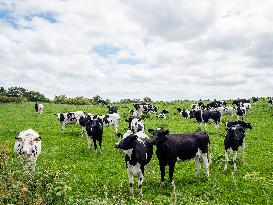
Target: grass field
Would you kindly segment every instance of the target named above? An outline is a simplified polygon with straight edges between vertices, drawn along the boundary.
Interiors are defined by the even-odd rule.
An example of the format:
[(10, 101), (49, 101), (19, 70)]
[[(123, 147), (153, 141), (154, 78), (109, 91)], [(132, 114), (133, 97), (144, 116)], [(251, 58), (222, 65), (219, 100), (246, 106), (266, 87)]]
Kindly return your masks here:
[[(0, 104), (0, 145), (7, 147), (9, 156), (8, 161), (13, 161), (17, 158), (13, 152), (14, 139), (20, 131), (31, 128), (37, 131), (42, 139), (42, 152), (37, 161), (37, 170), (48, 170), (58, 174), (66, 185), (65, 201), (57, 203), (81, 204), (189, 204), (273, 204), (273, 122), (272, 111), (265, 101), (260, 100), (245, 117), (246, 121), (252, 123), (253, 129), (246, 132), (245, 165), (241, 164), (241, 151), (237, 163), (238, 171), (234, 174), (233, 166), (229, 163), (228, 170), (224, 173), (224, 150), (223, 143), (225, 132), (224, 122), (228, 119), (236, 119), (235, 116), (225, 116), (217, 134), (212, 124), (207, 126), (211, 143), (210, 150), (213, 158), (213, 162), (210, 168), (210, 179), (206, 181), (203, 168), (200, 179), (196, 177), (195, 161), (180, 162), (176, 164), (174, 176), (175, 189), (171, 189), (167, 184), (163, 188), (159, 187), (160, 177), (159, 167), (154, 146), (154, 154), (150, 166), (150, 183), (143, 182), (143, 200), (138, 199), (136, 186), (134, 199), (129, 199), (129, 187), (123, 154), (114, 148), (114, 144), (119, 140), (114, 135), (114, 130), (111, 126), (104, 129), (102, 148), (101, 154), (87, 148), (87, 139), (81, 137), (81, 130), (79, 125), (68, 125), (64, 133), (61, 133), (59, 124), (53, 113), (82, 110), (96, 114), (103, 114), (107, 113), (107, 108), (99, 106), (80, 106), (49, 104), (45, 104), (45, 111), (42, 115), (34, 113), (34, 103), (16, 104)], [(177, 114), (176, 107), (190, 107), (191, 102), (184, 102), (163, 102), (155, 104), (161, 109), (166, 108), (170, 111), (167, 119), (158, 119), (153, 115), (144, 121), (146, 130), (162, 125), (174, 133), (182, 133), (193, 132), (200, 128), (194, 120), (184, 120)], [(133, 109), (132, 105), (118, 105), (121, 116), (119, 131), (123, 133), (127, 126), (124, 114), (129, 109)], [(166, 183), (168, 180), (168, 171), (165, 177)], [(0, 175), (0, 183), (4, 177)], [(0, 192), (4, 190), (0, 188)]]

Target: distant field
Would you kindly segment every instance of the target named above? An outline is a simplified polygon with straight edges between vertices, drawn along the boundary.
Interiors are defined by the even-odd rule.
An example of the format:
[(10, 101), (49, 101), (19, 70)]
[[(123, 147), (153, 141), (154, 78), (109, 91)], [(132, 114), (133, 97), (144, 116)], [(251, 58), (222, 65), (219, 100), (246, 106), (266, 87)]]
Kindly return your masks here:
[[(214, 126), (210, 124), (207, 127), (211, 142), (210, 151), (213, 157), (213, 161), (210, 171), (210, 180), (205, 180), (205, 174), (203, 168), (200, 180), (196, 176), (195, 161), (181, 162), (176, 164), (174, 176), (175, 190), (170, 189), (167, 183), (163, 188), (159, 188), (160, 176), (158, 161), (155, 153), (156, 147), (154, 147), (154, 154), (150, 166), (150, 181), (148, 185), (144, 180), (143, 189), (144, 198), (140, 201), (137, 196), (137, 190), (135, 186), (135, 199), (129, 199), (129, 187), (123, 154), (114, 148), (114, 144), (119, 141), (114, 135), (114, 130), (111, 126), (104, 129), (102, 148), (101, 154), (87, 148), (87, 139), (81, 137), (81, 130), (79, 125), (67, 125), (64, 134), (61, 133), (59, 123), (53, 113), (82, 110), (96, 114), (103, 114), (107, 113), (107, 108), (99, 106), (79, 106), (52, 104), (45, 104), (45, 111), (42, 115), (34, 113), (34, 103), (14, 104), (0, 104), (0, 144), (8, 146), (9, 153), (14, 158), (13, 150), (14, 138), (20, 131), (31, 128), (37, 131), (42, 138), (42, 152), (37, 161), (37, 170), (52, 170), (61, 174), (71, 189), (68, 193), (68, 197), (77, 199), (79, 204), (95, 203), (108, 204), (136, 203), (151, 204), (251, 204), (273, 204), (273, 123), (272, 110), (268, 106), (267, 102), (260, 100), (245, 117), (246, 121), (252, 123), (253, 129), (246, 132), (246, 144), (245, 153), (246, 165), (242, 166), (240, 149), (237, 166), (239, 170), (234, 174), (232, 165), (228, 165), (228, 171), (224, 173), (224, 150), (223, 143), (225, 132), (224, 122), (228, 119), (236, 119), (236, 116), (225, 116), (220, 127), (219, 133), (215, 132)], [(145, 120), (145, 130), (162, 125), (174, 133), (182, 133), (193, 132), (199, 129), (199, 125), (193, 120), (183, 120), (176, 110), (177, 106), (189, 108), (192, 102), (164, 102), (155, 104), (161, 109), (166, 108), (170, 112), (167, 119), (157, 119), (155, 115)], [(128, 110), (134, 107), (130, 105), (118, 105), (121, 117), (119, 131), (124, 133), (128, 125), (124, 120)], [(165, 178), (168, 183), (168, 171)]]

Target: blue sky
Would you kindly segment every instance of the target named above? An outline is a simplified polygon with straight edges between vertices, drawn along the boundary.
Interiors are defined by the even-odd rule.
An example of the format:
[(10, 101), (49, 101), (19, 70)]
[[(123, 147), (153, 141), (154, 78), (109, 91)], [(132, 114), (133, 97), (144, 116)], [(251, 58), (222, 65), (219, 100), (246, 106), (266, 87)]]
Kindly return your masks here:
[(75, 1), (43, 0), (9, 1), (0, 0), (0, 84), (5, 87), (16, 86), (21, 86), (31, 90), (37, 90), (52, 98), (56, 95), (64, 94), (68, 96), (81, 96), (92, 97), (98, 94), (103, 97), (113, 100), (118, 100), (122, 98), (143, 98), (148, 96), (155, 100), (192, 99), (208, 98), (217, 99), (258, 96), (272, 96), (273, 82), (273, 61), (270, 54), (273, 49), (272, 7), (273, 2), (268, 0), (260, 2), (254, 1), (198, 1), (174, 0), (167, 2), (162, 0), (156, 1), (123, 1), (119, 0), (107, 1), (83, 0)]

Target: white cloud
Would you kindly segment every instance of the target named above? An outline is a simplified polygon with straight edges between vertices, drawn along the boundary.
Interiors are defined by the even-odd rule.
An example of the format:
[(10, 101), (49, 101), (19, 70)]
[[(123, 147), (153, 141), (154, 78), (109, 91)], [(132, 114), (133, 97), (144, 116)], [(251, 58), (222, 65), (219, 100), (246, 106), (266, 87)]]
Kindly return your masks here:
[[(273, 83), (272, 64), (273, 38), (273, 29), (272, 25), (273, 15), (271, 9), (273, 3), (269, 0), (260, 2), (254, 1), (188, 1), (184, 0), (158, 1), (141, 0), (137, 1), (123, 1), (119, 0), (107, 1), (68, 0), (64, 1), (54, 0), (30, 0), (18, 1), (12, 0), (0, 1), (0, 82), (4, 87), (17, 86), (22, 86), (28, 89), (41, 91), (50, 97), (61, 94), (69, 96), (83, 96), (92, 97), (98, 94), (103, 97), (115, 100), (122, 98), (141, 98), (148, 96), (156, 100), (215, 98), (228, 98), (272, 95)], [(108, 55), (103, 55), (104, 49), (112, 49)], [(101, 53), (97, 53), (96, 48), (101, 48)]]

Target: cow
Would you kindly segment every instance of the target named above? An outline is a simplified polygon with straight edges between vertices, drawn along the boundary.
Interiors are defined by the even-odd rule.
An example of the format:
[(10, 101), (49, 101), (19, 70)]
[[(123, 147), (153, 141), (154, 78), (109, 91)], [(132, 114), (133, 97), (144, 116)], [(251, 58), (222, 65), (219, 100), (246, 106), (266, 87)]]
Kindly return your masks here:
[(95, 150), (97, 149), (97, 144), (96, 142), (98, 141), (100, 149), (101, 150), (102, 139), (103, 133), (103, 124), (101, 120), (102, 119), (96, 118), (95, 119), (88, 121), (87, 120), (86, 126), (86, 130), (88, 137), (88, 147), (91, 148), (90, 143), (90, 138), (92, 138)]
[(252, 126), (251, 123), (249, 123), (242, 121), (227, 121), (226, 124), (226, 128), (231, 128), (232, 126), (239, 125), (245, 129), (249, 129), (252, 130)]
[(36, 112), (42, 114), (43, 113), (44, 105), (42, 103), (38, 102), (35, 103), (35, 108)]
[(134, 190), (133, 185), (134, 185), (134, 181), (133, 179), (134, 175), (138, 175), (138, 188), (139, 196), (142, 197), (142, 184), (144, 177), (144, 165), (149, 166), (149, 163), (152, 157), (153, 151), (153, 146), (149, 138), (144, 132), (140, 132), (134, 133), (130, 130), (124, 134), (122, 139), (119, 142), (115, 144), (115, 148), (119, 149), (125, 153), (125, 162), (130, 185), (130, 195), (132, 198)]
[(82, 137), (84, 137), (84, 134), (86, 130), (86, 125), (87, 123), (92, 121), (94, 119), (94, 115), (90, 113), (86, 113), (79, 118), (79, 123), (82, 129)]
[(151, 141), (157, 148), (156, 152), (160, 167), (161, 175), (161, 186), (164, 186), (165, 166), (169, 165), (169, 182), (172, 187), (174, 183), (173, 180), (173, 176), (175, 165), (177, 161), (184, 161), (188, 160), (195, 159), (196, 163), (197, 173), (198, 178), (200, 175), (201, 166), (200, 159), (202, 158), (206, 172), (206, 178), (210, 177), (209, 176), (209, 163), (210, 161), (208, 156), (209, 146), (210, 142), (208, 134), (204, 132), (200, 132), (184, 134), (170, 134), (168, 130), (166, 130), (161, 127), (154, 130), (152, 129), (148, 129), (149, 132), (153, 134)]
[(249, 111), (251, 108), (251, 103), (240, 103), (240, 106), (246, 108), (246, 111)]
[(117, 113), (118, 115), (118, 108), (115, 106), (107, 106), (108, 110), (108, 113), (111, 114)]
[(79, 123), (79, 120), (81, 116), (85, 116), (87, 114), (82, 111), (78, 111), (74, 112), (60, 113), (56, 113), (54, 114), (58, 119), (60, 121), (62, 133), (64, 130), (66, 125), (68, 124), (72, 124)]
[(244, 107), (239, 107), (241, 106), (237, 107), (236, 112), (238, 120), (240, 119), (242, 122), (244, 118), (244, 116), (246, 113), (246, 108)]
[(37, 157), (40, 155), (41, 151), (41, 138), (37, 132), (32, 129), (26, 129), (28, 130), (21, 131), (17, 137), (15, 137), (16, 142), (15, 140), (14, 149), (15, 153), (23, 157), (26, 161), (26, 165), (28, 166), (32, 166), (33, 170), (35, 168)]
[(212, 121), (214, 123), (216, 131), (218, 131), (220, 122), (221, 120), (221, 113), (218, 111), (210, 111), (206, 109), (202, 110), (199, 110), (195, 112), (194, 111), (194, 115), (196, 119), (200, 126), (200, 127), (202, 131), (202, 123), (204, 123), (204, 126), (206, 130), (206, 123), (209, 123), (207, 122)]
[(227, 107), (221, 106), (220, 107), (212, 108), (211, 107), (210, 111), (219, 111), (221, 114), (221, 116), (228, 114), (233, 115), (234, 111), (234, 108), (233, 107), (229, 107), (225, 106)]
[(259, 98), (257, 97), (252, 97), (252, 99), (253, 103), (254, 103), (258, 102)]
[(141, 115), (140, 117), (138, 111), (130, 110), (128, 110), (129, 113), (131, 117), (136, 118), (141, 117)]
[(184, 119), (189, 119), (194, 118), (194, 112), (192, 111), (187, 110), (183, 108), (181, 109), (182, 108), (177, 108), (177, 110)]
[(268, 103), (270, 108), (272, 108), (273, 102), (273, 98), (272, 97), (268, 97)]
[(237, 98), (239, 99), (233, 100), (232, 104), (238, 106), (240, 106), (240, 103), (250, 103), (250, 100), (246, 99), (241, 99)]
[(206, 107), (209, 109), (213, 108), (222, 107), (220, 106), (226, 107), (227, 105), (226, 101), (223, 100), (219, 101), (214, 100), (213, 102), (207, 104)]
[(229, 128), (227, 128), (227, 133), (224, 140), (225, 154), (225, 163), (224, 168), (225, 172), (227, 169), (227, 165), (229, 160), (229, 156), (232, 152), (234, 155), (233, 159), (234, 171), (238, 170), (237, 169), (236, 163), (237, 157), (237, 152), (239, 147), (241, 146), (242, 148), (242, 157), (243, 165), (245, 162), (244, 157), (245, 139), (245, 130), (242, 126), (238, 125), (234, 125)]
[(138, 112), (139, 112), (139, 116), (140, 116), (144, 113), (142, 112), (149, 113), (151, 113), (149, 114), (156, 112), (157, 112), (158, 109), (159, 108), (150, 104), (144, 103), (134, 103), (133, 105)]
[(132, 131), (134, 132), (132, 133), (140, 132), (140, 131), (144, 132), (144, 123), (141, 119), (137, 118), (134, 118), (130, 117), (124, 120), (128, 123), (128, 129)]
[(206, 106), (205, 106), (203, 102), (199, 102), (195, 104), (192, 104), (191, 107), (192, 111), (196, 111), (201, 109), (205, 109)]
[(164, 109), (157, 115), (157, 118), (164, 118), (165, 120), (167, 113), (169, 113), (168, 110)]
[(104, 100), (100, 99), (99, 98), (98, 103), (102, 105), (100, 106), (108, 105), (108, 102)]

